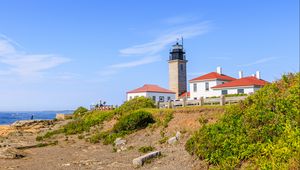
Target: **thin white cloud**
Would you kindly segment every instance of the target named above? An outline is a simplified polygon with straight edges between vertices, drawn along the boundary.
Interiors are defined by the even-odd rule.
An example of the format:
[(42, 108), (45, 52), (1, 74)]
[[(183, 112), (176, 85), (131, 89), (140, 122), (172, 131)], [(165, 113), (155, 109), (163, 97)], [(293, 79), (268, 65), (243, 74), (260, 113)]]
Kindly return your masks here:
[(138, 57), (139, 59), (128, 62), (114, 64), (107, 67), (98, 73), (102, 76), (110, 76), (117, 73), (123, 69), (135, 67), (152, 63), (162, 60), (159, 53), (163, 50), (168, 46), (176, 41), (176, 39), (183, 37), (186, 39), (192, 38), (204, 34), (210, 30), (210, 22), (206, 21), (200, 23), (189, 25), (174, 28), (166, 31), (152, 41), (122, 49), (119, 52), (120, 56), (125, 56)]
[(30, 54), (20, 50), (16, 47), (15, 43), (6, 39), (4, 39), (2, 34), (2, 39), (0, 39), (0, 63), (4, 64), (7, 68), (3, 70), (4, 69), (0, 70), (0, 75), (11, 75), (26, 76), (35, 75), (47, 70), (48, 70), (57, 66), (70, 61), (70, 59), (51, 54)]
[(148, 64), (159, 61), (161, 60), (159, 56), (152, 56), (150, 57), (146, 57), (138, 60), (122, 63), (115, 64), (108, 67), (115, 69), (114, 68), (120, 69), (121, 68), (129, 68), (143, 65)]
[(223, 60), (231, 60), (233, 58), (229, 57), (209, 57), (210, 59)]
[(265, 63), (279, 58), (280, 57), (265, 57), (267, 58), (263, 58), (250, 63), (242, 64), (237, 66), (243, 67), (242, 66), (244, 67), (256, 65)]
[(140, 59), (128, 62), (121, 63), (115, 64), (109, 66), (103, 70), (98, 73), (102, 76), (109, 76), (113, 75), (117, 73), (122, 69), (135, 67), (144, 65), (153, 63), (161, 60), (160, 56), (150, 56), (152, 57), (147, 57)]
[(193, 21), (195, 21), (198, 19), (194, 16), (176, 16), (168, 18), (167, 18), (162, 21), (167, 24), (173, 24), (171, 25), (177, 24), (181, 24)]
[(178, 28), (172, 29), (166, 32), (162, 35), (151, 41), (150, 42), (138, 45), (135, 45), (131, 47), (123, 49), (120, 50), (120, 54), (123, 56), (129, 56), (148, 55), (152, 55), (156, 54), (162, 50), (167, 46), (172, 43), (178, 38), (184, 37), (184, 39), (188, 39), (205, 33), (209, 31), (210, 27), (210, 22), (205, 21), (207, 22), (202, 22), (197, 24), (186, 26)]

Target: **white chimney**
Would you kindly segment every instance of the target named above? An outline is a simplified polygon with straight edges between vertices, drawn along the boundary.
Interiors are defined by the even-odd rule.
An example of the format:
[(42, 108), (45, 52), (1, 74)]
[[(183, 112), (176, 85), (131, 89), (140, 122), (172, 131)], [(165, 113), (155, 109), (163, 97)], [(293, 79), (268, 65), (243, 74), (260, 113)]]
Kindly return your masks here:
[(256, 71), (256, 77), (257, 79), (261, 79), (260, 71)]
[(222, 69), (219, 65), (217, 68), (217, 72), (218, 74), (222, 74)]
[(238, 74), (239, 72), (239, 78), (243, 78), (243, 71), (239, 71)]

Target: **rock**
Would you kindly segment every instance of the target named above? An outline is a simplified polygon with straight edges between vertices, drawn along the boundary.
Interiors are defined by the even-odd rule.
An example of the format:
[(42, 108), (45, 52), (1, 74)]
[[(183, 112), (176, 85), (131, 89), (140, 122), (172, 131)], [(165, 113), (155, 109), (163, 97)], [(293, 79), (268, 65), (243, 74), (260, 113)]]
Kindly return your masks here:
[(114, 142), (115, 146), (119, 146), (124, 145), (126, 144), (126, 140), (122, 140), (121, 138), (117, 138)]
[(127, 147), (123, 146), (121, 146), (118, 150), (117, 148), (117, 152), (119, 152), (127, 150)]
[(175, 136), (177, 140), (179, 140), (181, 135), (182, 134), (178, 131), (177, 131)]
[(134, 159), (133, 160), (133, 165), (134, 167), (138, 167), (143, 166), (143, 165), (145, 161), (161, 155), (161, 152), (159, 151), (153, 151), (155, 152), (151, 152), (147, 154)]
[(176, 135), (175, 137), (172, 137), (168, 139), (168, 144), (175, 144), (177, 141)]
[(1, 148), (0, 151), (0, 160), (1, 158), (4, 159), (17, 159), (25, 157), (25, 154), (21, 151), (17, 149), (11, 147), (7, 147), (5, 148)]
[(67, 164), (62, 164), (63, 167), (72, 165), (69, 163), (65, 163)]

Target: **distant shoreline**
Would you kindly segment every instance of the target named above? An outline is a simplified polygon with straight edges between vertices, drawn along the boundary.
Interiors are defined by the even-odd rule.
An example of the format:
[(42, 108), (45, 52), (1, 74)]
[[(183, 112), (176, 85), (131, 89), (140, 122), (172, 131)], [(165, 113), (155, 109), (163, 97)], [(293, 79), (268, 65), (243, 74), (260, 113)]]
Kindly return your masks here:
[(37, 112), (39, 111), (33, 112), (0, 112), (0, 125), (10, 125), (17, 121), (22, 120), (31, 120), (31, 119), (33, 116), (33, 120), (52, 120), (57, 117), (55, 116), (59, 113), (65, 114), (72, 113), (72, 111), (66, 110), (62, 111), (51, 111)]

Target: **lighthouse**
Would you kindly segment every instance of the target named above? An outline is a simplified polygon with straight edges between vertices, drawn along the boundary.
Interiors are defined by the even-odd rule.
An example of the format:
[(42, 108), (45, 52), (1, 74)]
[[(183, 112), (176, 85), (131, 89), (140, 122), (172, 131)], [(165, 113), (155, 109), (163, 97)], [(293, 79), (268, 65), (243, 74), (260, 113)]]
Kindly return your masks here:
[(169, 61), (168, 59), (169, 69), (169, 89), (174, 92), (176, 93), (176, 98), (177, 98), (183, 93), (187, 91), (187, 69), (186, 65), (188, 61), (186, 59), (185, 52), (183, 46), (183, 40), (181, 44), (177, 41), (176, 44), (173, 45), (169, 55)]

